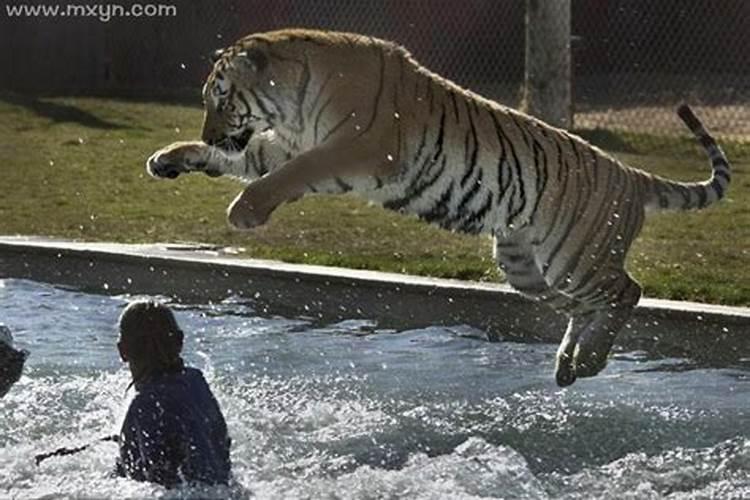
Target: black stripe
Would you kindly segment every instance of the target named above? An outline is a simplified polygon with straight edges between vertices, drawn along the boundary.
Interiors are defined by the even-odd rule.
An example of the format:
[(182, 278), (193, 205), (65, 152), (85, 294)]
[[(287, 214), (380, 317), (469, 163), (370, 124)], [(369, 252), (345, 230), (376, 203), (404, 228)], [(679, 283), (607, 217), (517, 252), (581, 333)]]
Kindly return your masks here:
[(521, 126), (515, 114), (511, 112), (507, 114), (511, 120), (521, 133), (522, 138), (526, 145), (528, 149), (532, 149), (531, 143), (527, 135), (525, 128)]
[(453, 196), (453, 192), (455, 183), (453, 180), (438, 198), (433, 206), (426, 212), (422, 212), (418, 214), (418, 217), (430, 223), (443, 220), (449, 213), (449, 202)]
[(258, 162), (258, 166), (256, 169), (261, 177), (266, 174), (269, 170), (266, 166), (265, 152), (264, 148), (264, 144), (262, 141), (259, 145), (257, 152)]
[(504, 178), (506, 177), (506, 168), (504, 168), (507, 162), (507, 155), (505, 147), (505, 138), (504, 133), (499, 124), (495, 115), (491, 110), (487, 110), (488, 113), (494, 125), (499, 147), (501, 150), (497, 166), (498, 172), (498, 193), (497, 202), (499, 205), (505, 195), (507, 189), (510, 184), (510, 175), (507, 175), (508, 181), (507, 186), (504, 182)]
[[(333, 134), (341, 128), (344, 124), (350, 120), (352, 116), (352, 112), (349, 112), (347, 115), (331, 128), (321, 140), (322, 143), (326, 142)], [(317, 134), (315, 134), (315, 139), (317, 143)]]
[(258, 171), (255, 165), (254, 153), (248, 150), (245, 155), (245, 165), (244, 172), (249, 175), (251, 169), (258, 175)]
[(457, 217), (460, 217), (465, 209), (476, 196), (481, 186), (481, 182), (483, 175), (483, 170), (479, 168), (478, 172), (479, 172), (476, 180), (473, 184), (470, 190), (465, 193), (462, 197), (457, 207), (456, 211)]
[(708, 149), (713, 146), (716, 146), (716, 143), (714, 139), (710, 136), (706, 134), (707, 135), (702, 135), (699, 137), (699, 141), (702, 146), (706, 149)]
[(256, 92), (252, 89), (249, 90), (249, 91), (259, 108), (265, 117), (268, 117), (273, 116), (272, 115), (269, 110), (262, 101)]
[[(563, 244), (567, 241), (571, 231), (575, 224), (580, 218), (581, 214), (584, 210), (588, 201), (588, 189), (586, 186), (586, 192), (577, 192), (575, 206), (572, 212), (568, 211), (569, 217), (560, 237), (553, 248), (547, 259), (546, 266), (551, 267), (555, 259), (562, 248)], [(553, 285), (554, 289), (561, 279), (565, 279), (565, 275), (563, 272)], [(576, 169), (576, 177), (580, 182), (581, 176), (580, 169)], [(576, 189), (579, 190), (581, 186), (577, 184)]]
[(699, 187), (699, 189), (697, 189), (698, 197), (699, 197), (698, 204), (697, 208), (702, 208), (706, 207), (708, 194), (707, 189), (703, 187)]
[(683, 200), (682, 210), (689, 209), (691, 205), (691, 190), (685, 186), (681, 184), (676, 184), (675, 187), (678, 192), (682, 196)]
[(301, 84), (297, 96), (297, 123), (298, 123), (296, 132), (301, 134), (304, 129), (304, 101), (308, 91), (309, 84), (311, 80), (311, 74), (309, 64), (309, 60), (306, 59), (303, 65), (303, 69), (301, 79)]
[(476, 234), (482, 232), (484, 228), (484, 219), (493, 204), (493, 192), (489, 192), (484, 202), (479, 209), (464, 222), (463, 227), (464, 232), (471, 234)]
[(420, 158), (426, 142), (427, 129), (427, 125), (424, 125), (423, 127), (419, 145), (418, 145), (416, 153), (411, 163), (416, 163)]
[(313, 131), (314, 141), (315, 145), (319, 143), (319, 129), (320, 121), (326, 108), (333, 102), (333, 96), (329, 96), (327, 100), (322, 104), (315, 117)]
[(381, 100), (384, 84), (385, 62), (384, 52), (381, 50), (377, 50), (380, 59), (379, 78), (378, 85), (373, 104), (373, 112), (367, 125), (359, 132), (358, 137), (368, 132), (375, 123), (380, 105), (380, 98)]
[(455, 92), (448, 90), (447, 92), (451, 100), (454, 113), (455, 120), (458, 124), (459, 120), (459, 113), (457, 101)]
[[(611, 241), (611, 231), (606, 228), (605, 224), (610, 215), (609, 211), (603, 208), (598, 211), (597, 216), (593, 222), (586, 229), (586, 234), (581, 238), (577, 251), (569, 258), (563, 271), (562, 276), (573, 273), (578, 266), (583, 253), (591, 248), (591, 243), (602, 230), (603, 226), (606, 234), (599, 245), (598, 251), (588, 271), (579, 279), (577, 284), (572, 288), (564, 287), (559, 290), (564, 291), (571, 294), (581, 289), (598, 271), (598, 265), (603, 259), (602, 254), (610, 251), (611, 247), (607, 244)], [(605, 191), (605, 193), (616, 192), (622, 193), (625, 190), (619, 189), (615, 192), (615, 188), (620, 188), (619, 181), (619, 176), (622, 171), (618, 168), (614, 168), (615, 177), (611, 174), (613, 169), (608, 169), (608, 173)], [(617, 230), (624, 225), (622, 221), (612, 228)], [(607, 203), (612, 200), (607, 196), (603, 201)], [(616, 179), (613, 188), (612, 183), (613, 178)]]
[(311, 112), (315, 111), (325, 88), (332, 78), (335, 71), (330, 71), (323, 82), (320, 87), (315, 97), (311, 103)]
[(270, 95), (263, 89), (259, 89), (265, 99), (270, 102), (276, 110), (280, 120), (283, 122), (286, 122), (286, 115), (282, 106)]
[(714, 179), (711, 183), (712, 188), (714, 189), (719, 199), (723, 197), (724, 195), (724, 189), (719, 179)]
[(731, 177), (730, 173), (724, 170), (716, 170), (713, 172), (713, 176), (722, 178), (726, 181), (729, 182), (731, 181)]
[(429, 105), (429, 114), (433, 114), (434, 104), (434, 94), (433, 83), (429, 78), (425, 78), (427, 85), (428, 96), (427, 97)]
[(245, 106), (246, 110), (249, 115), (252, 115), (252, 108), (248, 102), (246, 97), (245, 96), (242, 92), (238, 91), (237, 93), (237, 97), (240, 102)]
[(718, 156), (720, 157), (713, 158), (712, 161), (712, 165), (713, 169), (723, 169), (730, 170), (730, 167), (727, 161), (723, 156)]
[[(530, 222), (532, 225), (546, 186), (548, 175), (547, 156), (543, 147), (534, 139), (534, 162), (537, 174), (536, 177), (536, 199), (532, 208), (530, 216)], [(539, 156), (539, 152), (543, 158), (543, 162), (540, 166)]]
[[(404, 198), (394, 200), (384, 203), (384, 207), (391, 210), (400, 210), (406, 207), (415, 199), (423, 194), (428, 189), (433, 186), (442, 175), (446, 167), (447, 159), (443, 157), (437, 172), (428, 180), (417, 184), (414, 182), (406, 192)], [(425, 166), (429, 165), (430, 167), (434, 165), (434, 161), (426, 160), (421, 172), (425, 171)]]
[[(478, 149), (478, 142), (475, 124), (469, 109), (467, 107), (467, 114), (469, 121), (470, 127), (467, 133), (465, 142), (464, 155), (467, 166), (466, 170), (460, 182), (461, 187), (463, 188), (468, 180), (475, 170), (477, 165)], [(470, 155), (468, 145), (470, 139), (472, 147)]]
[(334, 179), (338, 187), (344, 192), (349, 192), (353, 190), (352, 186), (345, 182), (339, 177), (338, 176), (334, 178)]
[[(516, 184), (519, 197), (520, 203), (517, 209), (513, 210), (511, 202), (509, 205), (510, 213), (507, 220), (507, 225), (510, 227), (513, 223), (514, 219), (523, 211), (526, 205), (525, 189), (521, 167), (515, 148), (512, 141), (508, 139), (508, 144), (513, 162), (513, 167), (515, 168), (516, 178)], [(497, 125), (501, 131), (503, 130), (499, 123)], [(506, 138), (507, 134), (503, 133)], [(516, 189), (512, 192), (515, 193)]]
[(440, 122), (438, 134), (434, 148), (435, 148), (435, 153), (433, 156), (433, 161), (435, 161), (442, 153), (444, 139), (445, 127), (445, 122), (446, 116), (445, 109), (443, 106), (443, 113), (442, 111)]

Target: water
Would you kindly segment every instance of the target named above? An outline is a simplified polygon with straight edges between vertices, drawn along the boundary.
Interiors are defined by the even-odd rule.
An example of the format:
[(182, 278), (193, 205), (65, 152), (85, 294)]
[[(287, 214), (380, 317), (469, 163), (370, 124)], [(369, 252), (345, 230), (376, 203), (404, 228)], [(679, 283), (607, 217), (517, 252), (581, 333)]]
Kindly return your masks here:
[(117, 432), (129, 398), (129, 374), (115, 352), (116, 320), (127, 298), (91, 295), (24, 281), (0, 279), (0, 319), (13, 329), (18, 345), (32, 352), (23, 378), (0, 403), (0, 496), (17, 498), (187, 496), (241, 497), (251, 492), (259, 498), (665, 498), (750, 498), (750, 371), (745, 367), (702, 369), (686, 365), (685, 360), (650, 360), (642, 353), (620, 353), (602, 375), (561, 390), (553, 382), (554, 345), (483, 342), (477, 332), (465, 327), (394, 331), (379, 330), (373, 322), (349, 321), (322, 327), (301, 319), (257, 317), (247, 305), (234, 300), (212, 305), (177, 306), (177, 317), (187, 335), (186, 361), (203, 369), (224, 411), (233, 440), (232, 457), (237, 486), (199, 491), (184, 489), (168, 492), (157, 486), (108, 477), (118, 445), (102, 442), (76, 455), (52, 458), (35, 467), (33, 455), (61, 447), (74, 447)]

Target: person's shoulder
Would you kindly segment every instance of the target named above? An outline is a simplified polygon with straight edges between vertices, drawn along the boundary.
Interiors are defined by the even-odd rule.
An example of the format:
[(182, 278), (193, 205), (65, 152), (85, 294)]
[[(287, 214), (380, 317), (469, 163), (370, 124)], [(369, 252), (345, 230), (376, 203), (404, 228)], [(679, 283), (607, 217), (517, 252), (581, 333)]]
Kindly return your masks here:
[(183, 371), (185, 377), (192, 383), (200, 386), (204, 386), (208, 387), (208, 384), (201, 370), (197, 368), (191, 367), (185, 367)]

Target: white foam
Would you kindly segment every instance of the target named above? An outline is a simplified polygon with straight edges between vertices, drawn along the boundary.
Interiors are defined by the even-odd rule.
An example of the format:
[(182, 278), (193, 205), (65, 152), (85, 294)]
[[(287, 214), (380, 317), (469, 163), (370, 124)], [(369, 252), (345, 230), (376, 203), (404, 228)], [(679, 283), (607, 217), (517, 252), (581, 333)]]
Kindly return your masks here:
[(400, 469), (386, 469), (363, 464), (348, 474), (297, 478), (276, 476), (273, 480), (255, 483), (250, 487), (258, 497), (271, 499), (296, 498), (336, 498), (342, 496), (349, 498), (493, 498), (539, 499), (547, 496), (542, 485), (533, 475), (523, 457), (510, 447), (492, 445), (478, 437), (471, 437), (448, 454), (431, 457), (423, 453), (414, 453)]

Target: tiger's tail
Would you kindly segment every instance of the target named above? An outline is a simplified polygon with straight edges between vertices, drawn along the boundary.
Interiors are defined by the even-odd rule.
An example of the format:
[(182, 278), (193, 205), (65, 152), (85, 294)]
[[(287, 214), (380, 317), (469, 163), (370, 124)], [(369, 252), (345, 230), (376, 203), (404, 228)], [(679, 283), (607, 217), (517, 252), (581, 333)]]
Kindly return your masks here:
[(646, 190), (645, 208), (660, 210), (679, 210), (702, 209), (723, 198), (731, 179), (729, 162), (721, 148), (707, 130), (688, 105), (683, 104), (677, 109), (677, 114), (696, 137), (707, 153), (712, 167), (712, 175), (709, 180), (701, 182), (679, 182), (652, 176)]

